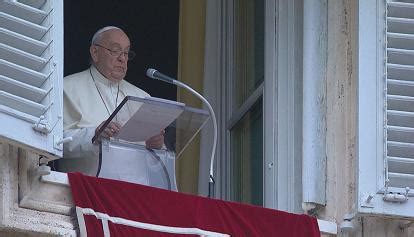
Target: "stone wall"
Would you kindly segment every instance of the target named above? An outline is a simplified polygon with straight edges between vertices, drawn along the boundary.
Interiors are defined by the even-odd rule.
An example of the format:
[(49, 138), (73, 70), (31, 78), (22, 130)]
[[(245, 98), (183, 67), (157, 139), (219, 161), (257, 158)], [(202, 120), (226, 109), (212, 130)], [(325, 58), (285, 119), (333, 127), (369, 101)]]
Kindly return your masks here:
[(49, 184), (40, 182), (40, 177), (37, 170), (39, 159), (37, 155), (15, 146), (4, 143), (0, 143), (0, 228), (0, 236), (76, 236), (76, 220), (71, 216), (72, 210), (72, 201), (69, 187), (65, 186)]

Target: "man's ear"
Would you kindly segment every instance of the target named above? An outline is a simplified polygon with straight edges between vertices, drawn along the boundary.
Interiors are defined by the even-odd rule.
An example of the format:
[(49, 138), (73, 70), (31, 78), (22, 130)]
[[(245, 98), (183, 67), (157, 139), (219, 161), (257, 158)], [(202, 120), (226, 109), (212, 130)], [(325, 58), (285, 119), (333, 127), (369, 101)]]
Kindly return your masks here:
[(92, 61), (96, 63), (98, 60), (98, 54), (97, 56), (98, 52), (97, 47), (93, 45), (91, 45), (90, 48), (90, 53)]

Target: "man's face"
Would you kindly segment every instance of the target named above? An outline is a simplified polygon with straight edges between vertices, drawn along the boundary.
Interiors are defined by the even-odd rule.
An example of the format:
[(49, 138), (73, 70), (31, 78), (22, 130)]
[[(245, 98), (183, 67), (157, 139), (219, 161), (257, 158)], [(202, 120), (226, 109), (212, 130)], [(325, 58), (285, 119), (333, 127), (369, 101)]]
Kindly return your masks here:
[(114, 30), (109, 30), (103, 33), (100, 40), (90, 47), (90, 51), (92, 59), (98, 71), (102, 74), (108, 79), (114, 82), (119, 82), (125, 77), (127, 70), (128, 55), (127, 54), (130, 48), (130, 42), (126, 34), (122, 30), (116, 29), (112, 29)]

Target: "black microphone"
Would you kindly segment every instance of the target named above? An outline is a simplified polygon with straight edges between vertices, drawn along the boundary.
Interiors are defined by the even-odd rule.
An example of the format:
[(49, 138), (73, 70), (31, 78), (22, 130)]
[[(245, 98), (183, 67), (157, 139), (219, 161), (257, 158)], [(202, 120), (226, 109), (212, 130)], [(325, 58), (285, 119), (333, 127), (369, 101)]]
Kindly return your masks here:
[(168, 76), (159, 72), (159, 71), (155, 69), (149, 68), (146, 73), (147, 76), (153, 79), (156, 79), (164, 81), (168, 83), (176, 84), (175, 81), (176, 81), (175, 79)]

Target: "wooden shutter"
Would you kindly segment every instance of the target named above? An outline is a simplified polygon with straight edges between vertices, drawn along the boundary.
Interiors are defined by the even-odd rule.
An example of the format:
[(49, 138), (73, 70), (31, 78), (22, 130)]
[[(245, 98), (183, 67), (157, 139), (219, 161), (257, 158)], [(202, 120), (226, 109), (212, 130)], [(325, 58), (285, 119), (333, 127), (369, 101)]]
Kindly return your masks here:
[(62, 139), (62, 94), (63, 72), (63, 1), (41, 0), (27, 0), (23, 1), (1, 0), (0, 5), (0, 119), (2, 123), (0, 127), (0, 136), (4, 139), (35, 149), (44, 154), (61, 156), (61, 144), (56, 144)]
[(387, 145), (387, 165), (386, 180), (389, 180), (388, 185), (392, 187), (402, 188), (409, 187), (414, 190), (414, 2), (399, 2), (391, 1), (387, 3), (387, 88), (387, 120), (386, 129), (387, 137), (386, 141)]

